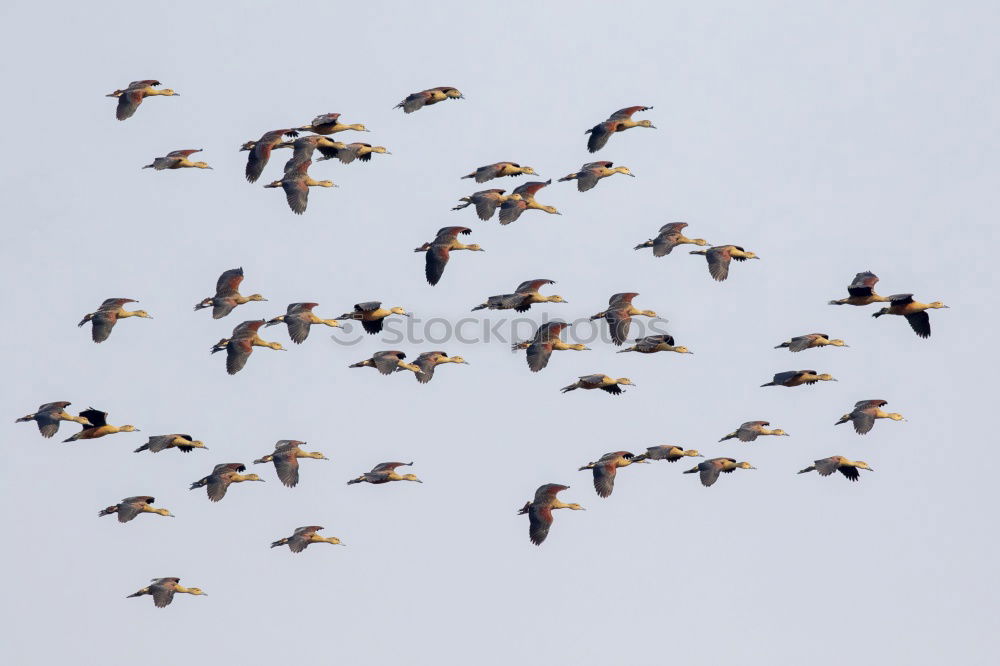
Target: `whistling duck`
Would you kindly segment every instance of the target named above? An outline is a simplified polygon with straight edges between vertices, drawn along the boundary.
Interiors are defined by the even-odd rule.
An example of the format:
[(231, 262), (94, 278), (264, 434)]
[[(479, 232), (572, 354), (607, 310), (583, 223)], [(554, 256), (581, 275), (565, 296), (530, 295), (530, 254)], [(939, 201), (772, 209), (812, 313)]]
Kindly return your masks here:
[(138, 302), (133, 299), (123, 298), (107, 298), (101, 305), (96, 312), (88, 313), (78, 324), (79, 328), (90, 321), (92, 325), (92, 340), (96, 343), (100, 343), (108, 339), (115, 325), (119, 319), (131, 317), (152, 318), (145, 310), (127, 311), (122, 306), (127, 303)]
[(585, 134), (590, 134), (587, 144), (588, 151), (592, 153), (596, 152), (605, 146), (612, 135), (617, 132), (621, 132), (634, 127), (657, 128), (648, 120), (634, 121), (631, 116), (637, 112), (651, 110), (653, 106), (632, 106), (616, 111), (605, 121), (586, 131)]
[(685, 222), (676, 222), (662, 225), (656, 237), (634, 247), (634, 251), (649, 247), (653, 248), (654, 257), (662, 257), (670, 254), (676, 245), (687, 244), (702, 246), (709, 245), (708, 241), (701, 239), (690, 239), (683, 235), (682, 230), (689, 225)]
[(329, 460), (326, 456), (319, 452), (306, 452), (299, 447), (306, 442), (295, 440), (279, 440), (275, 445), (274, 452), (253, 461), (254, 464), (273, 462), (280, 481), (287, 487), (295, 487), (299, 480), (299, 458), (308, 458), (322, 460)]
[(219, 319), (226, 316), (237, 306), (253, 301), (268, 301), (261, 294), (253, 294), (247, 297), (242, 296), (238, 290), (244, 278), (244, 273), (242, 267), (228, 270), (221, 274), (217, 281), (215, 296), (206, 298), (193, 307), (195, 311), (206, 308), (211, 307), (213, 319)]
[(529, 540), (537, 546), (542, 544), (545, 540), (553, 521), (552, 510), (557, 509), (586, 510), (582, 506), (576, 503), (564, 503), (558, 499), (557, 494), (570, 487), (563, 485), (550, 483), (540, 486), (536, 491), (533, 500), (528, 502), (518, 511), (519, 515), (527, 514), (529, 518)]
[(212, 473), (191, 484), (190, 490), (205, 487), (209, 499), (213, 502), (220, 502), (225, 496), (230, 484), (250, 481), (264, 482), (257, 474), (239, 474), (247, 469), (244, 464), (238, 463), (225, 463), (216, 465), (213, 469)]
[(900, 413), (887, 413), (880, 408), (887, 405), (887, 401), (879, 399), (857, 401), (851, 412), (842, 416), (834, 425), (839, 425), (851, 421), (857, 434), (864, 435), (871, 431), (874, 426), (876, 419), (889, 419), (895, 421), (905, 421), (906, 419)]
[(86, 428), (94, 426), (84, 415), (74, 416), (65, 411), (66, 407), (73, 403), (66, 401), (58, 401), (40, 405), (36, 412), (17, 419), (15, 422), (26, 422), (35, 421), (41, 435), (46, 438), (50, 438), (57, 433), (61, 421), (77, 422)]
[(484, 309), (499, 310), (513, 309), (517, 312), (527, 312), (534, 303), (567, 303), (560, 295), (542, 296), (539, 292), (540, 287), (549, 284), (555, 284), (555, 281), (546, 279), (536, 279), (523, 282), (510, 294), (491, 296), (483, 303), (471, 309), (473, 311)]

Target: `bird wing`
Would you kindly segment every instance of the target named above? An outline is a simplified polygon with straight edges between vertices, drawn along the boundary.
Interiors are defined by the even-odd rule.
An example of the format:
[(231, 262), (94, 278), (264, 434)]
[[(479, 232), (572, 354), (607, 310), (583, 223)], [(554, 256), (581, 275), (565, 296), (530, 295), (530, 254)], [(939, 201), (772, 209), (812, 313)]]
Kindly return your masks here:
[(606, 121), (594, 126), (594, 127), (586, 132), (590, 134), (587, 143), (588, 151), (592, 153), (596, 152), (604, 147), (615, 130), (616, 124), (614, 121)]
[(509, 224), (517, 220), (527, 207), (527, 203), (520, 199), (508, 199), (500, 205), (499, 221), (501, 225)]
[(273, 457), (273, 462), (280, 481), (287, 487), (292, 487), (296, 486), (299, 480), (299, 462), (293, 450), (286, 453), (275, 454)]
[(634, 113), (651, 109), (652, 107), (638, 105), (621, 109), (609, 116), (608, 120), (617, 120), (630, 119)]
[(822, 476), (829, 476), (838, 470), (839, 466), (839, 459), (836, 457), (830, 457), (814, 461), (817, 472)]
[(810, 344), (817, 338), (815, 334), (806, 335), (793, 337), (789, 342), (788, 347), (791, 352), (799, 352), (809, 348)]
[(301, 215), (306, 211), (309, 193), (309, 188), (306, 184), (304, 178), (290, 178), (286, 175), (282, 180), (282, 188), (286, 196), (286, 201), (290, 209), (296, 214)]
[(216, 296), (222, 296), (229, 295), (238, 292), (240, 285), (244, 278), (244, 272), (242, 267), (224, 271), (218, 278), (216, 286)]
[(916, 313), (904, 315), (914, 332), (921, 338), (927, 338), (931, 335), (931, 331), (929, 315), (926, 311), (922, 311)]
[(397, 369), (399, 361), (405, 358), (405, 354), (395, 351), (381, 351), (374, 354), (372, 358), (374, 365), (379, 372), (384, 375), (388, 375), (393, 373)]
[(601, 462), (600, 460), (593, 468), (593, 481), (595, 490), (600, 497), (605, 498), (611, 495), (613, 490), (616, 473), (616, 467), (614, 459)]
[(432, 245), (426, 253), (425, 276), (428, 283), (433, 286), (439, 282), (450, 257), (450, 246), (446, 244), (437, 243)]
[[(106, 416), (107, 416), (107, 412), (100, 411), (93, 408), (89, 408), (80, 412), (80, 415), (88, 420), (93, 428), (96, 428), (107, 425)], [(89, 429), (85, 427), (84, 429)]]
[(529, 369), (533, 372), (537, 372), (546, 367), (553, 350), (553, 343), (550, 341), (532, 342), (528, 347), (526, 356)]
[(726, 248), (711, 248), (706, 255), (710, 273), (713, 279), (717, 281), (723, 281), (727, 279), (731, 260), (731, 256)]
[(631, 322), (631, 317), (626, 309), (616, 309), (612, 310), (608, 310), (605, 316), (613, 342), (617, 345), (621, 345), (627, 340)]
[(286, 315), (285, 320), (290, 337), (294, 343), (301, 344), (308, 336), (310, 331), (311, 325), (310, 321), (306, 318), (306, 311)]
[(873, 272), (866, 271), (857, 274), (848, 288), (849, 295), (853, 297), (861, 297), (870, 296), (876, 283), (880, 280)]
[(228, 374), (234, 375), (245, 367), (247, 361), (253, 350), (252, 342), (248, 339), (230, 339), (226, 346), (227, 355), (226, 366)]
[(95, 343), (99, 343), (108, 339), (117, 320), (117, 313), (114, 311), (99, 310), (91, 319), (92, 327), (92, 339)]
[(555, 284), (555, 281), (546, 279), (535, 279), (522, 282), (514, 291), (517, 293), (530, 293), (537, 292), (542, 286), (550, 284)]
[[(145, 86), (130, 88), (122, 92), (118, 98), (116, 113), (116, 118), (121, 121), (132, 117), (144, 98), (144, 90)], [(138, 84), (143, 82), (134, 82)]]

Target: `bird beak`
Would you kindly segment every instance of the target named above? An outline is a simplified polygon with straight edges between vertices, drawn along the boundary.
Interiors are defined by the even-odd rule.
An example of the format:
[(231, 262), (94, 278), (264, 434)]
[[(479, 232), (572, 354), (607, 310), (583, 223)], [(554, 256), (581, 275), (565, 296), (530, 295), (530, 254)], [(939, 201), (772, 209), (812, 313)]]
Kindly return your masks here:
[(387, 151), (383, 154), (390, 155), (394, 154), (390, 151)]
[(562, 213), (558, 211), (556, 211), (555, 214), (558, 215), (562, 216)]
[(411, 313), (404, 313), (403, 317), (404, 316), (405, 316), (409, 318), (413, 316), (413, 314)]
[(635, 176), (636, 178), (635, 174), (629, 173), (627, 175), (634, 178)]
[(700, 454), (697, 456), (694, 457), (699, 457), (704, 458), (706, 457), (702, 454)]
[(170, 513), (169, 514), (168, 512), (167, 517), (177, 517), (174, 514)]
[(649, 127), (655, 129), (659, 129), (654, 125), (650, 125)]

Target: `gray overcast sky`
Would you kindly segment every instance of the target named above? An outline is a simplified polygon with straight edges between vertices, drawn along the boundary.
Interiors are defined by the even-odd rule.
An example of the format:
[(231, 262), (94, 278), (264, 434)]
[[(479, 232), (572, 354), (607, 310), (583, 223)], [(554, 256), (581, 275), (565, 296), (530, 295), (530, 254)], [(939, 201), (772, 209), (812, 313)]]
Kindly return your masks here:
[[(991, 250), (997, 240), (998, 10), (994, 3), (861, 2), (543, 3), (72, 3), (5, 2), (4, 72), (5, 303), (8, 319), (1, 516), (7, 541), (0, 654), (6, 663), (169, 664), (234, 659), (259, 665), (296, 654), (363, 664), (541, 664), (988, 663), (997, 626), (996, 493), (988, 480), (996, 437), (981, 437), (994, 403), (995, 349), (981, 346), (997, 325)], [(292, 301), (318, 300), (320, 315), (335, 316), (359, 300), (379, 299), (429, 317), (457, 320), (485, 298), (535, 277), (553, 278), (569, 305), (541, 305), (530, 313), (572, 319), (602, 310), (610, 293), (633, 290), (696, 355), (616, 355), (610, 345), (559, 354), (537, 375), (503, 344), (401, 343), (408, 353), (437, 348), (466, 356), (473, 365), (443, 367), (430, 385), (346, 367), (385, 344), (334, 345), (326, 328), (286, 354), (259, 349), (235, 378), (207, 348), (244, 319), (278, 315)], [(632, 167), (637, 179), (615, 176), (584, 195), (562, 182), (539, 194), (564, 216), (529, 213), (508, 228), (448, 209), (479, 186), (458, 178), (481, 164), (513, 159), (556, 179), (589, 160), (583, 131), (617, 109), (637, 103), (659, 128), (617, 134), (597, 157)], [(292, 216), (281, 194), (259, 186), (280, 175), (283, 152), (254, 187), (244, 182), (242, 142), (330, 111), (374, 130), (351, 138), (386, 145), (394, 152), (365, 164), (316, 163), (312, 175), (337, 181), (339, 189), (313, 191), (306, 216)], [(690, 461), (624, 469), (611, 499), (598, 499), (580, 466), (607, 451), (670, 443), (749, 460), (760, 469), (729, 475), (709, 490), (681, 472)], [(251, 462), (281, 438), (304, 439), (332, 461), (304, 461), (300, 487), (286, 490), (266, 467), (267, 484), (236, 485), (219, 505), (186, 488), (220, 462)], [(953, 307), (932, 313), (933, 338), (920, 341), (899, 318), (871, 319), (872, 308), (830, 307), (856, 272), (870, 269), (881, 275), (880, 293), (909, 292)], [(756, 250), (763, 261), (736, 265), (726, 283), (710, 281), (704, 260), (681, 249), (663, 260), (631, 249), (672, 219), (689, 221), (691, 235)], [(14, 419), (53, 399), (108, 410), (112, 424), (135, 423), (143, 432), (63, 446), (72, 424), (50, 442)], [(438, 287), (425, 285), (418, 245), (449, 224), (468, 224), (487, 253), (456, 253)], [(583, 503), (587, 512), (558, 512), (548, 542), (535, 549), (516, 510), (546, 481), (572, 485), (562, 499)], [(269, 296), (218, 322), (190, 308), (234, 265), (246, 268), (245, 291)], [(95, 346), (75, 322), (112, 295), (136, 298), (156, 319), (122, 321), (108, 342)], [(857, 400), (879, 397), (909, 418), (907, 423), (880, 422), (864, 439), (832, 423)], [(147, 100), (132, 119), (119, 124), (107, 92), (141, 78), (157, 78), (182, 96)], [(152, 577), (174, 575), (211, 596), (181, 596), (165, 611), (126, 596)], [(344, 482), (382, 460), (411, 460), (424, 485), (346, 486)], [(149, 493), (178, 518), (146, 516), (124, 526), (95, 512), (127, 495)], [(867, 461), (876, 469), (857, 484), (794, 472), (833, 453)], [(314, 546), (297, 557), (267, 544), (306, 524), (321, 524), (350, 547)], [(131, 454), (147, 435), (189, 431), (210, 446), (209, 452)], [(631, 377), (639, 386), (620, 397), (557, 389), (591, 371)], [(392, 107), (408, 93), (437, 85), (456, 85), (468, 96), (405, 116)], [(178, 148), (201, 148), (214, 171), (153, 172), (139, 167)], [(841, 382), (794, 389), (756, 388), (776, 371), (806, 367), (833, 373)], [(794, 435), (740, 446), (717, 439), (750, 419), (767, 419)], [(772, 346), (811, 330), (845, 338), (852, 347), (790, 354)], [(288, 343), (282, 327), (264, 337)]]

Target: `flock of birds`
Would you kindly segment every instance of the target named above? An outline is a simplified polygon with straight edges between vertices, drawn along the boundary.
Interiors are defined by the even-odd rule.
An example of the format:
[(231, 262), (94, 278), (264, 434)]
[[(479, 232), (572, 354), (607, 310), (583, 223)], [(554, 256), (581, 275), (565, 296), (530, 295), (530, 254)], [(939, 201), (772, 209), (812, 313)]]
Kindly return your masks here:
[[(260, 178), (275, 148), (292, 148), (282, 178), (264, 186), (283, 189), (290, 209), (299, 215), (307, 209), (309, 187), (335, 187), (331, 180), (315, 181), (307, 172), (318, 149), (321, 161), (335, 158), (345, 164), (370, 161), (373, 154), (391, 154), (383, 146), (332, 141), (328, 135), (344, 131), (369, 131), (363, 124), (341, 124), (339, 113), (326, 113), (302, 127), (272, 130), (241, 147), (249, 153), (245, 177), (251, 184)], [(259, 329), (284, 323), (293, 344), (304, 344), (313, 325), (340, 327), (342, 321), (358, 321), (367, 334), (380, 334), (389, 316), (412, 316), (403, 308), (372, 301), (358, 303), (338, 317), (322, 318), (313, 312), (317, 302), (290, 303), (282, 316), (240, 322), (230, 334), (211, 347), (211, 353), (225, 352), (227, 373), (233, 375), (244, 369), (255, 347), (285, 350), (281, 343), (262, 340)], [(871, 316), (895, 315), (904, 317), (917, 335), (926, 339), (931, 333), (928, 310), (949, 307), (939, 302), (920, 303), (910, 293), (884, 297), (873, 291), (879, 277), (867, 271), (858, 273), (848, 287), (848, 298), (829, 301), (834, 305), (864, 306), (888, 303)], [(611, 295), (606, 309), (590, 317), (606, 321), (611, 340), (622, 352), (692, 354), (669, 334), (644, 336), (625, 347), (633, 316), (656, 317), (657, 313), (633, 306), (635, 291)], [(685, 222), (672, 222), (661, 227), (655, 237), (635, 246), (635, 250), (651, 248), (655, 257), (667, 257), (676, 246), (688, 244), (707, 248), (689, 252), (706, 258), (711, 278), (720, 282), (728, 279), (731, 261), (743, 262), (760, 257), (738, 245), (717, 245), (684, 236)], [(530, 209), (559, 215), (557, 208), (537, 202), (535, 196), (550, 180), (525, 182), (507, 195), (505, 189), (487, 189), (467, 195), (453, 211), (473, 207), (479, 219), (488, 221), (499, 211), (499, 224), (509, 225)], [(63, 420), (83, 426), (66, 443), (137, 431), (134, 425), (109, 425), (106, 412), (91, 407), (75, 415), (67, 411), (68, 401), (46, 403), (17, 422), (35, 422), (43, 438), (53, 438)], [(578, 469), (591, 471), (596, 494), (604, 499), (612, 494), (618, 469), (641, 463), (705, 457), (697, 450), (660, 444), (638, 454), (627, 451), (612, 451)], [(437, 365), (468, 363), (443, 351), (425, 351), (410, 363), (402, 350), (382, 350), (348, 367), (371, 367), (384, 375), (411, 371), (419, 383), (431, 382)], [(540, 324), (531, 339), (513, 343), (512, 351), (525, 350), (528, 368), (535, 373), (546, 368), (554, 351), (589, 351), (587, 345), (565, 342), (560, 336), (571, 324), (554, 319)], [(484, 251), (478, 244), (463, 244), (458, 238), (473, 233), (467, 226), (445, 227), (414, 251), (426, 253), (425, 278), (431, 286), (440, 282), (453, 250)], [(557, 496), (569, 486), (547, 482), (518, 512), (529, 517), (529, 540), (539, 546), (547, 537), (556, 509), (583, 510), (578, 503), (563, 503)], [(242, 295), (243, 268), (223, 271), (213, 293), (196, 304), (194, 310), (211, 309), (214, 320), (226, 317), (238, 306), (267, 299), (260, 294)], [(523, 314), (539, 303), (567, 303), (560, 295), (543, 295), (539, 290), (555, 282), (546, 278), (523, 281), (510, 293), (490, 296), (471, 310), (512, 310)], [(321, 452), (303, 450), (304, 441), (278, 440), (272, 452), (252, 461), (256, 464), (273, 464), (279, 480), (288, 488), (299, 484), (299, 459), (328, 460)], [(145, 310), (125, 310), (130, 298), (109, 298), (79, 322), (79, 327), (89, 323), (94, 343), (106, 342), (120, 318), (153, 318)], [(190, 485), (191, 489), (205, 488), (209, 501), (222, 501), (232, 483), (264, 481), (241, 463), (223, 463)], [(633, 120), (633, 115), (653, 108), (634, 105), (618, 111), (586, 132), (588, 152), (602, 150), (614, 134), (636, 127), (655, 128), (649, 120)], [(155, 80), (141, 80), (108, 95), (117, 98), (117, 120), (132, 118), (146, 97), (178, 95)], [(884, 412), (885, 399), (859, 400), (835, 425), (851, 422), (859, 436), (869, 433), (878, 419), (905, 420), (901, 414)], [(129, 496), (99, 512), (99, 516), (115, 515), (124, 524), (145, 513), (173, 517), (168, 509), (155, 507), (152, 495)], [(607, 161), (590, 162), (558, 181), (575, 181), (580, 192), (590, 191), (603, 179), (618, 174), (633, 176), (630, 170)], [(725, 456), (704, 460), (683, 473), (698, 475), (706, 488), (738, 469), (756, 469), (748, 462)], [(838, 472), (851, 481), (860, 480), (859, 470), (872, 470), (867, 463), (836, 455), (815, 461), (798, 473), (816, 472), (825, 477)], [(158, 578), (129, 597), (151, 595), (157, 608), (169, 605), (177, 593), (205, 595), (200, 588), (180, 586), (178, 577)], [(396, 106), (408, 114), (449, 99), (464, 99), (458, 89), (444, 85), (408, 95)], [(346, 483), (382, 484), (400, 481), (422, 482), (414, 474), (396, 471), (414, 463), (384, 462)], [(185, 453), (208, 447), (188, 434), (154, 435), (134, 451), (155, 453), (175, 449)], [(322, 526), (302, 526), (270, 545), (299, 553), (312, 543), (342, 544), (338, 538), (319, 536)], [(631, 380), (595, 373), (579, 377), (560, 391), (599, 390), (618, 396), (625, 386), (636, 386)], [(478, 168), (463, 177), (482, 183), (498, 178), (537, 174), (533, 168), (512, 162), (499, 162)], [(796, 387), (837, 380), (829, 374), (807, 369), (778, 372), (764, 386)], [(846, 343), (821, 332), (795, 336), (774, 347), (795, 353), (828, 346), (849, 347)], [(783, 429), (770, 429), (768, 420), (747, 421), (718, 441), (752, 442), (763, 436), (789, 436)], [(190, 168), (211, 169), (208, 164), (189, 159), (199, 149), (175, 150), (143, 167), (158, 170)]]

